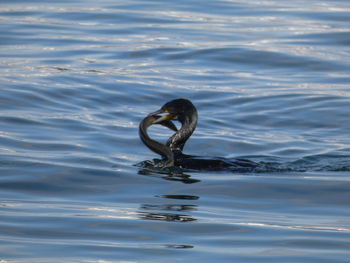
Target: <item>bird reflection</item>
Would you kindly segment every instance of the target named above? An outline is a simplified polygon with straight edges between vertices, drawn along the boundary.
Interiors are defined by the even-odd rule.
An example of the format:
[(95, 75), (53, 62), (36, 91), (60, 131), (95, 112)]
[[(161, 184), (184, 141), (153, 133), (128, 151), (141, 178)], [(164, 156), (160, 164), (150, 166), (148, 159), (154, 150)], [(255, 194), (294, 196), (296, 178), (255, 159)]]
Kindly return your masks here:
[(174, 199), (189, 200), (198, 200), (199, 198), (199, 196), (189, 195), (163, 195), (159, 197), (170, 199)]
[[(197, 210), (197, 205), (191, 204), (182, 204), (176, 203), (174, 204), (141, 204), (139, 213), (140, 219), (147, 220), (152, 220), (172, 222), (192, 222), (197, 220), (196, 218), (186, 213)], [(198, 196), (184, 195), (164, 195), (162, 196), (156, 196), (159, 197), (168, 199), (187, 200), (198, 200), (199, 198)], [(180, 211), (182, 213), (176, 213)]]
[(194, 248), (194, 246), (192, 245), (177, 245), (167, 244), (169, 245), (165, 245), (165, 247), (173, 249), (185, 249)]
[(200, 180), (198, 179), (191, 178), (191, 175), (186, 174), (181, 171), (177, 171), (175, 174), (172, 170), (171, 172), (172, 167), (170, 167), (170, 170), (162, 168), (152, 167), (148, 168), (141, 168), (138, 172), (138, 174), (150, 176), (153, 176), (160, 177), (166, 180), (173, 181), (177, 181), (188, 184), (200, 182)]
[(140, 212), (140, 218), (146, 220), (152, 220), (178, 222), (188, 222), (195, 221), (198, 219), (196, 219), (191, 216), (179, 214), (165, 213), (156, 213), (144, 212)]

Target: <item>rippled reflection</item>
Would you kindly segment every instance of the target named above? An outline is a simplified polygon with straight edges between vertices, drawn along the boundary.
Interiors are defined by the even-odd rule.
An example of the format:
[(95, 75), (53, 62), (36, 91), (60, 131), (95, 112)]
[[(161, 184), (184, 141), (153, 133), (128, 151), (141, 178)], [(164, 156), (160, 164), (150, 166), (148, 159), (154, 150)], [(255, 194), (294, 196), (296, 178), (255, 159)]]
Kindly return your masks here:
[(169, 199), (173, 199), (188, 200), (197, 200), (201, 197), (198, 196), (190, 195), (161, 195), (163, 196), (159, 196), (161, 197)]
[(167, 221), (170, 222), (189, 222), (196, 221), (197, 219), (191, 216), (182, 214), (162, 213), (141, 212), (140, 212), (139, 215), (140, 215), (140, 219), (149, 220)]
[(159, 210), (178, 211), (195, 211), (197, 206), (195, 205), (187, 205), (173, 204), (155, 205), (149, 204), (145, 204), (141, 206), (140, 209), (147, 210)]
[(197, 183), (201, 180), (192, 178), (191, 175), (186, 174), (180, 171), (178, 170), (180, 169), (174, 169), (176, 170), (175, 174), (173, 171), (165, 169), (155, 168), (142, 168), (137, 172), (141, 175), (152, 176), (159, 177), (166, 180), (173, 181), (178, 181), (187, 184)]
[[(176, 212), (190, 212), (197, 211), (197, 205), (185, 203), (187, 204), (171, 203), (173, 204), (142, 204), (139, 211), (140, 219), (149, 220), (169, 221), (178, 222), (190, 222), (195, 221), (198, 219), (188, 214), (173, 213)], [(182, 200), (186, 200), (186, 202), (193, 200), (198, 200), (199, 198), (198, 196), (184, 195), (164, 195), (160, 196), (155, 196), (160, 198), (169, 199)], [(163, 212), (167, 210), (169, 212)]]

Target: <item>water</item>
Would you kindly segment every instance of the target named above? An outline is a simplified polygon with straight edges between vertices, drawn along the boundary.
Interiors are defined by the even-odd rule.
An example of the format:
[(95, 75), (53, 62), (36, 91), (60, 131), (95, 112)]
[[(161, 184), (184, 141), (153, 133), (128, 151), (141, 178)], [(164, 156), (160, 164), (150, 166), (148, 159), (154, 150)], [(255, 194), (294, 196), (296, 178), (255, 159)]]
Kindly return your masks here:
[[(350, 91), (349, 82), (350, 6), (348, 1), (187, 1), (59, 1), (2, 1), (0, 8), (1, 31), (0, 50), (0, 122), (0, 262), (7, 262), (220, 262), (347, 262), (350, 255), (350, 148), (349, 133)], [(241, 174), (226, 172), (183, 172), (168, 174), (160, 171), (144, 170), (134, 164), (158, 157), (143, 145), (137, 135), (138, 124), (147, 113), (157, 110), (163, 103), (178, 97), (189, 98), (199, 110), (199, 123), (184, 152), (204, 156), (241, 157), (284, 167), (289, 171)], [(159, 127), (150, 127), (151, 136), (164, 140), (171, 133)]]

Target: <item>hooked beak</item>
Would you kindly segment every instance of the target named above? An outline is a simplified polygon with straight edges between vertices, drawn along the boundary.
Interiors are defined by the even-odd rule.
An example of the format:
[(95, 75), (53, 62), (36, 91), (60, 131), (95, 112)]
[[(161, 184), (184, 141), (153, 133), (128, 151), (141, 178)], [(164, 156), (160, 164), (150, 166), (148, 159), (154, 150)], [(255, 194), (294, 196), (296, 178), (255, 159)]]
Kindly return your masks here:
[(162, 122), (167, 121), (173, 120), (175, 119), (174, 115), (170, 114), (167, 110), (159, 109), (161, 110), (158, 110), (154, 112), (149, 114), (149, 116), (153, 116), (164, 113), (168, 113), (167, 115), (163, 115), (156, 119), (153, 123), (154, 124), (158, 124)]
[(149, 116), (153, 116), (166, 112), (164, 110), (160, 109), (156, 111), (149, 114), (147, 115)]
[(149, 114), (148, 117), (152, 117), (153, 121), (152, 121), (151, 125), (155, 124), (159, 124), (172, 130), (176, 132), (178, 131), (177, 128), (171, 120), (173, 119), (171, 114), (161, 116), (157, 114), (168, 112), (161, 109), (155, 112)]

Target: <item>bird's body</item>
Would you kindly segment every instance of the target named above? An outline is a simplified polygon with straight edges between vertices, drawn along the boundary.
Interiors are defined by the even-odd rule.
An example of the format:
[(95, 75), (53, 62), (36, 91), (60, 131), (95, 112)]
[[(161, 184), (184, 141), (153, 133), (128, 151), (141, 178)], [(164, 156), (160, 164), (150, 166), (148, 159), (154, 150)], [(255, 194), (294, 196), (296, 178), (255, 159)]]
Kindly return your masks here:
[(220, 157), (209, 157), (186, 155), (182, 154), (176, 156), (176, 153), (174, 156), (174, 165), (185, 169), (196, 170), (216, 171), (225, 170), (230, 170), (240, 172), (247, 172), (251, 171), (259, 166), (259, 164), (255, 162), (248, 160), (240, 158), (235, 159), (231, 159)]
[[(187, 99), (177, 99), (167, 103), (159, 110), (149, 115), (141, 122), (139, 132), (141, 140), (145, 143), (146, 146), (156, 153), (161, 155), (165, 159), (164, 166), (175, 166), (187, 169), (196, 170), (232, 170), (242, 172), (252, 171), (260, 165), (258, 163), (244, 159), (230, 159), (218, 157), (204, 157), (188, 155), (182, 152), (185, 144), (196, 128), (198, 117), (197, 111), (194, 105)], [(175, 130), (169, 126), (172, 120), (178, 120), (181, 124), (181, 128), (174, 133), (167, 141), (166, 145), (160, 143), (150, 138), (146, 131), (148, 127), (154, 124), (161, 124)], [(158, 115), (164, 113), (169, 113), (166, 115), (160, 116)]]

